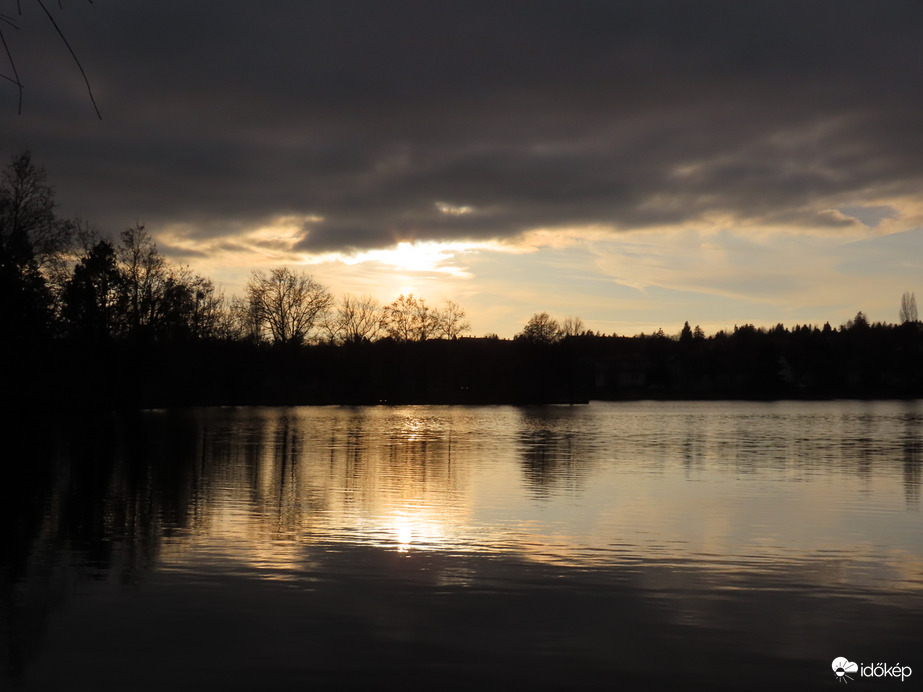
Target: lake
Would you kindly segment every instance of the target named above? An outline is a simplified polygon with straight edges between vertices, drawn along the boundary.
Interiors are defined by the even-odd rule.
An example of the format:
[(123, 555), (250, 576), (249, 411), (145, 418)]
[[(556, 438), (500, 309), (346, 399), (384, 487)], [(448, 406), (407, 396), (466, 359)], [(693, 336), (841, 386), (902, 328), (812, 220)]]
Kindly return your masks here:
[[(365, 689), (395, 683), (406, 689), (814, 689), (853, 681), (859, 689), (908, 689), (923, 680), (923, 527), (920, 498), (923, 458), (923, 402), (638, 402), (542, 407), (357, 407), (225, 408), (8, 418), (1, 497), (7, 536), (0, 557), (0, 688), (28, 690)], [(865, 667), (886, 663), (912, 672), (906, 681)], [(838, 678), (830, 663), (840, 656), (858, 665)]]

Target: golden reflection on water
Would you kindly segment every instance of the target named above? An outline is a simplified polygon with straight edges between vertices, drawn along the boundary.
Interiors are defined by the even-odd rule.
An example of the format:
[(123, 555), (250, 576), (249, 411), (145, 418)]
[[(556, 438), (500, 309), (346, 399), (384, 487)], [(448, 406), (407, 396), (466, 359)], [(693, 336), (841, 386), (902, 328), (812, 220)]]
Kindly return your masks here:
[[(916, 427), (908, 441), (886, 445), (894, 430), (872, 428), (883, 423), (835, 418), (812, 421), (801, 412), (757, 407), (751, 416), (737, 404), (720, 409), (660, 409), (655, 416), (643, 406), (598, 405), (538, 409), (441, 407), (246, 409), (201, 412), (199, 451), (201, 461), (188, 528), (171, 537), (160, 554), (163, 568), (186, 568), (204, 560), (222, 560), (273, 578), (298, 577), (311, 569), (312, 556), (341, 542), (373, 546), (408, 555), (419, 551), (514, 554), (534, 562), (575, 567), (651, 564), (693, 566), (707, 570), (716, 584), (733, 588), (735, 575), (796, 570), (818, 586), (923, 591), (923, 549), (919, 527), (918, 492), (906, 487), (919, 482), (919, 457), (907, 462), (906, 452), (918, 443)], [(821, 559), (825, 569), (809, 568)]]
[(457, 670), (468, 680), (492, 680), (505, 671), (511, 688), (572, 688), (573, 676), (596, 670), (602, 678), (582, 677), (584, 690), (637, 679), (652, 689), (675, 689), (716, 669), (722, 685), (699, 684), (699, 689), (731, 689), (767, 671), (779, 673), (764, 689), (784, 689), (829, 672), (830, 657), (845, 654), (915, 662), (923, 604), (923, 536), (920, 519), (922, 405), (918, 402), (634, 403), (564, 407), (241, 408), (125, 413), (102, 417), (55, 418), (24, 430), (6, 504), (15, 520), (0, 569), (0, 644), (9, 644), (0, 680), (23, 680), (25, 689), (114, 688), (128, 680), (156, 691), (173, 685), (238, 688), (283, 679), (287, 688), (316, 687), (354, 671), (349, 689), (382, 676), (426, 668), (428, 687), (440, 686)]

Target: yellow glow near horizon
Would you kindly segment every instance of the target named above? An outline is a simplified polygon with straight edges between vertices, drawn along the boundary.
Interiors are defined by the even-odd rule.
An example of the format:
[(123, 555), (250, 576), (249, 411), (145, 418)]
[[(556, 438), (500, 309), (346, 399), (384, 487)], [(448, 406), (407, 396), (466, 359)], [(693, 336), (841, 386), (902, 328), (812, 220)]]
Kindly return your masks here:
[[(545, 310), (557, 317), (579, 314), (590, 330), (626, 334), (650, 333), (662, 327), (669, 333), (678, 333), (684, 320), (700, 325), (710, 334), (747, 322), (767, 327), (778, 323), (841, 324), (861, 309), (874, 321), (895, 319), (894, 303), (905, 289), (919, 292), (916, 249), (923, 240), (923, 203), (915, 199), (883, 196), (861, 200), (852, 207), (833, 201), (818, 214), (855, 223), (844, 226), (797, 226), (736, 218), (726, 213), (712, 213), (692, 221), (631, 230), (605, 224), (535, 227), (507, 237), (454, 240), (393, 238), (389, 246), (311, 252), (310, 229), (325, 220), (319, 215), (276, 215), (250, 225), (233, 225), (221, 230), (183, 223), (156, 230), (156, 238), (169, 257), (212, 279), (227, 296), (243, 296), (252, 270), (284, 265), (309, 272), (335, 295), (369, 294), (386, 306), (400, 294), (411, 294), (434, 306), (448, 298), (465, 307), (475, 335), (494, 333), (511, 338), (531, 314)], [(487, 221), (489, 212), (459, 203), (437, 202), (435, 212), (444, 218), (479, 214)], [(880, 219), (862, 222), (866, 209), (891, 211)]]

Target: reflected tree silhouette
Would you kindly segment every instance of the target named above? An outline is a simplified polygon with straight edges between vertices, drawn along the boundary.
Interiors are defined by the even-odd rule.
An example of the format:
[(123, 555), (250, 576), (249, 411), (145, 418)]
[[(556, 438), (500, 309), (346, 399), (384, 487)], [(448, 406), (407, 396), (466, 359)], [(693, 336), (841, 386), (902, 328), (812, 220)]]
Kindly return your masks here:
[(523, 409), (522, 431), (518, 434), (518, 443), (521, 466), (528, 486), (532, 491), (544, 495), (553, 487), (563, 486), (578, 487), (582, 478), (589, 470), (588, 465), (581, 460), (590, 458), (590, 454), (584, 449), (581, 439), (570, 427), (570, 420), (573, 414), (572, 407), (552, 407), (548, 408), (528, 407)]
[(0, 560), (0, 622), (7, 631), (3, 636), (8, 650), (3, 653), (14, 680), (19, 677), (37, 652), (52, 613), (68, 604), (75, 580), (103, 580), (132, 586), (145, 580), (158, 560), (165, 537), (187, 526), (202, 478), (195, 473), (197, 447), (194, 432), (173, 416), (60, 416), (51, 428), (45, 418), (22, 418), (7, 437), (8, 444), (23, 450), (7, 469), (18, 481), (0, 483), (0, 504), (7, 513), (3, 518), (8, 530)]
[[(766, 416), (770, 428), (749, 440), (764, 449), (762, 466), (751, 448), (722, 449), (722, 441), (742, 437), (751, 419), (727, 404), (706, 424), (691, 404), (680, 417), (662, 415), (666, 406), (603, 405), (606, 415), (595, 419), (592, 407), (422, 407), (205, 409), (36, 418), (7, 437), (23, 451), (5, 459), (0, 508), (10, 537), (0, 545), (0, 663), (17, 674), (39, 662), (93, 653), (113, 661), (107, 683), (141, 663), (148, 690), (180, 671), (188, 684), (238, 686), (240, 672), (255, 676), (291, 667), (298, 682), (350, 675), (361, 649), (364, 679), (348, 680), (367, 687), (370, 671), (415, 671), (424, 664), (427, 687), (439, 686), (449, 671), (465, 670), (475, 680), (504, 674), (510, 688), (548, 686), (599, 689), (596, 672), (639, 666), (650, 689), (682, 687), (700, 662), (772, 648), (799, 654), (806, 641), (854, 626), (864, 646), (919, 642), (920, 602), (903, 545), (916, 546), (912, 511), (904, 512), (910, 535), (891, 552), (884, 532), (884, 563), (863, 560), (851, 534), (835, 535), (819, 549), (814, 537), (855, 517), (852, 505), (813, 506), (842, 476), (861, 477), (852, 446), (838, 457), (836, 437), (870, 421), (858, 404), (798, 431), (798, 410)], [(871, 474), (899, 509), (901, 461), (905, 491), (920, 484), (920, 412), (911, 404), (890, 406), (851, 440), (879, 450)], [(779, 518), (778, 506), (721, 514), (763, 491), (753, 484), (722, 502), (739, 450), (784, 500), (801, 493), (800, 508), (821, 519), (802, 545), (775, 544), (787, 520), (796, 539), (802, 536), (804, 515)], [(630, 501), (647, 502), (650, 464), (626, 464), (592, 491), (547, 504), (550, 493), (569, 494), (602, 465), (650, 454), (652, 447), (676, 467), (680, 489), (640, 519)], [(685, 544), (703, 528), (685, 519), (692, 506), (666, 507), (669, 498), (716, 498), (716, 506), (701, 510), (729, 520), (730, 536), (707, 531), (709, 542)], [(692, 456), (702, 452), (717, 489), (681, 482), (687, 442), (696, 428), (708, 431), (693, 440)], [(77, 591), (76, 581), (110, 581), (101, 599), (83, 599), (60, 618), (54, 617)], [(566, 505), (584, 504), (605, 503), (595, 516), (611, 526), (579, 533), (589, 513), (566, 514)], [(676, 532), (652, 537), (648, 545), (628, 537), (633, 521)], [(820, 463), (827, 473), (793, 487), (789, 469)], [(664, 679), (654, 652), (684, 664)], [(792, 613), (812, 624), (792, 641)], [(110, 598), (114, 581), (133, 587), (129, 598)], [(815, 441), (792, 456), (788, 442), (807, 436)], [(260, 659), (229, 666), (229, 650)], [(612, 512), (613, 497), (627, 501), (621, 516)], [(63, 680), (73, 672), (64, 665), (51, 679)], [(578, 532), (571, 537), (557, 535), (561, 526)], [(157, 579), (147, 579), (155, 563), (162, 570)], [(866, 575), (877, 585), (864, 592)], [(138, 613), (151, 619), (136, 627)], [(702, 689), (734, 688), (704, 683)]]
[(683, 463), (687, 470), (687, 473), (698, 466), (701, 466), (704, 461), (705, 455), (705, 438), (702, 427), (702, 419), (690, 416), (686, 423), (685, 436), (681, 443)]
[(916, 413), (908, 413), (904, 418), (904, 433), (901, 440), (903, 451), (903, 480), (905, 500), (908, 505), (915, 507), (919, 505), (920, 500), (921, 484), (923, 484), (923, 437), (921, 437), (920, 427), (923, 423), (923, 415)]

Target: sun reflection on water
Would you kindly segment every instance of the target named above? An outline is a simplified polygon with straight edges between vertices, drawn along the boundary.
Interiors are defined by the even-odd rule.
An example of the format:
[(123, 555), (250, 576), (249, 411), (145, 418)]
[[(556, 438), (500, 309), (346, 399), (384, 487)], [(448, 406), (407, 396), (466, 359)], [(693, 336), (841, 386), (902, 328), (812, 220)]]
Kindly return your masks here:
[[(706, 424), (689, 425), (687, 415), (643, 417), (638, 406), (604, 422), (579, 420), (594, 410), (436, 407), (395, 408), (265, 409), (218, 414), (201, 445), (208, 481), (196, 490), (195, 530), (178, 534), (164, 546), (162, 561), (173, 566), (207, 557), (231, 561), (276, 579), (309, 571), (318, 552), (337, 544), (370, 546), (399, 553), (512, 554), (537, 563), (574, 567), (622, 565), (630, 571), (639, 559), (663, 565), (700, 565), (734, 583), (734, 575), (762, 570), (769, 574), (817, 556), (833, 556), (830, 569), (811, 578), (866, 585), (885, 582), (923, 592), (923, 568), (918, 541), (902, 510), (904, 480), (918, 477), (879, 466), (874, 476), (850, 473), (849, 445), (810, 444), (803, 417), (782, 420), (763, 435), (764, 453), (738, 445), (740, 416), (710, 417)], [(831, 459), (823, 470), (812, 455), (822, 449)], [(793, 428), (801, 441), (796, 448), (785, 436)], [(884, 553), (874, 545), (892, 546)], [(861, 558), (871, 551), (874, 562)]]
[[(61, 683), (36, 686), (59, 690), (81, 661), (86, 680), (98, 678), (102, 657), (123, 662), (123, 671), (161, 669), (174, 678), (177, 657), (214, 687), (214, 672), (226, 671), (233, 684), (304, 661), (313, 671), (350, 671), (368, 650), (383, 653), (365, 669), (378, 671), (402, 651), (401, 671), (442, 650), (434, 676), (441, 683), (455, 661), (507, 653), (519, 668), (522, 660), (561, 660), (581, 651), (608, 663), (617, 651), (620, 672), (636, 660), (663, 655), (664, 641), (676, 640), (675, 660), (695, 664), (689, 645), (722, 663), (736, 656), (788, 665), (813, 644), (828, 657), (827, 643), (848, 633), (875, 647), (896, 632), (918, 642), (923, 598), (923, 547), (919, 525), (921, 418), (907, 419), (906, 403), (714, 404), (633, 403), (564, 407), (255, 408), (143, 413), (129, 421), (113, 418), (95, 435), (60, 434), (60, 473), (42, 474), (41, 506), (24, 485), (19, 515), (38, 507), (8, 607), (38, 618), (0, 617), (0, 630), (11, 623), (31, 637), (34, 622), (48, 622), (48, 655), (34, 658), (33, 671), (60, 671)], [(49, 604), (64, 593), (73, 605), (48, 618)], [(137, 651), (157, 651), (156, 663), (137, 657)], [(89, 572), (92, 588), (72, 587)], [(773, 659), (757, 659), (751, 654), (772, 649)], [(92, 443), (75, 453), (84, 436)]]

